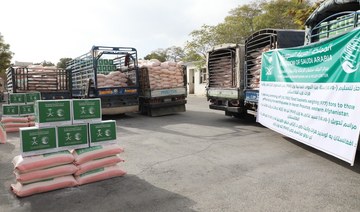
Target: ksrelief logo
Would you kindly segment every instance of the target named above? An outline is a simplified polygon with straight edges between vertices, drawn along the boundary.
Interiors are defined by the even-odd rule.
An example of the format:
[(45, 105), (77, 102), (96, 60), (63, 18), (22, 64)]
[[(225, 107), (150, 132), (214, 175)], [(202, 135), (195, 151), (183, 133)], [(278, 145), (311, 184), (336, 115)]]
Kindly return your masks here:
[(41, 139), (42, 143), (42, 144), (47, 145), (49, 142), (49, 138), (46, 136)]
[[(49, 144), (49, 137), (45, 136), (41, 138), (41, 144), (45, 145)], [(40, 145), (39, 144), (39, 140), (38, 142), (37, 137), (32, 137), (32, 143), (31, 141), (32, 146)]]
[(51, 108), (49, 108), (47, 113), (47, 117), (53, 117), (54, 115), (54, 114)]
[[(81, 133), (75, 133), (74, 138), (76, 141), (80, 141), (82, 138)], [(66, 135), (65, 140), (68, 141), (72, 141), (73, 139), (72, 135), (70, 134), (72, 133), (66, 133)]]
[(38, 142), (36, 137), (32, 137), (32, 145), (38, 145)]
[(92, 115), (95, 114), (95, 108), (93, 107), (89, 107), (87, 111), (86, 111), (85, 107), (81, 107), (81, 112), (79, 112), (83, 115), (86, 115), (88, 111), (88, 114)]
[(269, 64), (265, 67), (266, 71), (266, 74), (267, 76), (272, 75), (272, 70), (273, 68), (271, 64), (272, 62), (272, 56), (267, 59)]
[(89, 114), (93, 115), (95, 112), (95, 108), (94, 107), (90, 107), (89, 110)]
[(359, 69), (360, 51), (360, 39), (358, 35), (357, 37), (353, 38), (345, 47), (342, 54), (341, 59), (342, 67), (345, 72), (350, 74), (358, 70)]
[(98, 129), (97, 132), (97, 137), (101, 137), (105, 136), (106, 137), (110, 137), (111, 135), (111, 130), (107, 129), (103, 132), (101, 129)]
[(82, 138), (81, 133), (76, 133), (75, 136), (74, 136), (76, 141), (80, 141)]
[(105, 129), (105, 136), (110, 137), (111, 136), (111, 132), (108, 128), (106, 131)]
[(86, 114), (85, 107), (81, 107), (81, 114)]
[(102, 131), (101, 129), (98, 129), (97, 133), (97, 137), (102, 137), (103, 136)]
[(64, 115), (64, 110), (62, 109), (58, 109), (57, 112), (58, 117), (63, 117)]
[(54, 117), (55, 115), (58, 117), (62, 117), (66, 114), (65, 113), (63, 109), (60, 109), (56, 110), (56, 114), (54, 112), (52, 109), (53, 108), (48, 108), (47, 115), (47, 117)]

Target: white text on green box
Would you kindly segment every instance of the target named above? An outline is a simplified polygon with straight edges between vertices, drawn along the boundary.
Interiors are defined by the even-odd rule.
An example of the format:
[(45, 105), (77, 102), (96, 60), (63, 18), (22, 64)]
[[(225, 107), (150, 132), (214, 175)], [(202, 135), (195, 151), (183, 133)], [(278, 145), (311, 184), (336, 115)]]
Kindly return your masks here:
[(72, 124), (72, 119), (71, 100), (39, 100), (35, 102), (35, 119), (36, 125), (40, 127), (47, 126), (55, 126)]
[(59, 150), (64, 150), (68, 149), (69, 150), (89, 147), (88, 136), (88, 125), (86, 124), (80, 124), (76, 125), (72, 125), (62, 126), (57, 127), (57, 136), (58, 146)]
[(98, 97), (97, 99), (74, 99), (72, 103), (73, 115), (73, 123), (85, 123), (100, 122), (102, 117), (101, 108), (101, 101)]
[(117, 136), (116, 127), (116, 121), (114, 120), (106, 120), (108, 121), (104, 121), (97, 123), (90, 123), (89, 125), (90, 145), (90, 146), (106, 144), (112, 144), (116, 143)]
[(28, 93), (24, 94), (26, 95), (26, 103), (33, 103), (38, 100), (41, 100), (41, 93), (39, 92), (30, 92), (32, 93)]
[(20, 128), (20, 141), (21, 151), (23, 156), (29, 156), (59, 151), (57, 149), (56, 131), (55, 127), (37, 128), (39, 127), (27, 127), (25, 128)]
[(19, 115), (34, 115), (34, 104), (27, 104), (25, 105), (19, 105)]
[(26, 102), (26, 98), (25, 93), (10, 93), (9, 96), (9, 103), (12, 104), (25, 104)]
[(2, 105), (3, 116), (18, 116), (19, 114), (19, 105), (3, 104), (5, 105)]

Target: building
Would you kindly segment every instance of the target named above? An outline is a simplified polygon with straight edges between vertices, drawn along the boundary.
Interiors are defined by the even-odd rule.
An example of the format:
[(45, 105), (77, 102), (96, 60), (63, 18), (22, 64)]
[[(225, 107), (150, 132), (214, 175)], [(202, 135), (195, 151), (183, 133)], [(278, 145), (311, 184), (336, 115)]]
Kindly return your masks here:
[(206, 69), (207, 68), (203, 67), (200, 68), (196, 62), (187, 62), (189, 63), (185, 63), (187, 72), (187, 88), (188, 94), (192, 94), (202, 96), (206, 96), (206, 87), (208, 78), (207, 76)]

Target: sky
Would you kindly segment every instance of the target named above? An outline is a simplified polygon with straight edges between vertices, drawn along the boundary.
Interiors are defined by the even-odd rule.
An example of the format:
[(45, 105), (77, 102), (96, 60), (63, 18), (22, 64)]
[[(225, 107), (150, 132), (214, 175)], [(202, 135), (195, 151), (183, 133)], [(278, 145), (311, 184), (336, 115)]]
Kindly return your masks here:
[(31, 62), (38, 63), (45, 60), (56, 64), (62, 58), (68, 57), (74, 58), (89, 52), (93, 45), (127, 47), (133, 47), (137, 49), (138, 57), (142, 58), (156, 49), (174, 46), (184, 47), (185, 42), (191, 38), (189, 34), (194, 30), (200, 29), (202, 25), (216, 25), (222, 22), (232, 9), (250, 2), (249, 0), (119, 0), (11, 0), (0, 0), (0, 31), (5, 42), (10, 45), (10, 49), (14, 54), (12, 61)]

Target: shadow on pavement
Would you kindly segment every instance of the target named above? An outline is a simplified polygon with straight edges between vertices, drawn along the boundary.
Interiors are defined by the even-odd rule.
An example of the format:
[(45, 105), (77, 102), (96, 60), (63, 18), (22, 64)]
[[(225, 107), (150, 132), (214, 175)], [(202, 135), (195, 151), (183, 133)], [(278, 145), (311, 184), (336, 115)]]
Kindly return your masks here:
[(354, 166), (352, 166), (348, 163), (344, 161), (326, 153), (316, 149), (312, 147), (297, 141), (293, 139), (287, 137), (283, 137), (284, 139), (297, 146), (322, 157), (345, 168), (346, 168), (360, 174), (360, 151), (358, 148), (355, 159)]
[(162, 211), (166, 212), (173, 211), (179, 211), (190, 212), (195, 211), (190, 208), (196, 203), (194, 201), (178, 194), (159, 188), (134, 175), (125, 175), (124, 177), (120, 177), (80, 186), (78, 187), (62, 189), (46, 193), (38, 194), (20, 199), (20, 205), (24, 205), (28, 206), (29, 211), (37, 212), (44, 211), (84, 211), (88, 212), (113, 211), (129, 211), (136, 212), (151, 211), (158, 212)]

